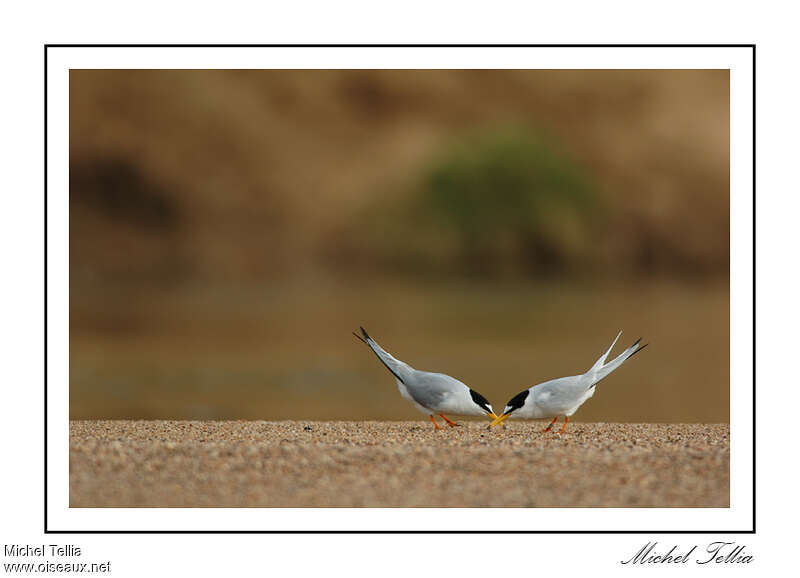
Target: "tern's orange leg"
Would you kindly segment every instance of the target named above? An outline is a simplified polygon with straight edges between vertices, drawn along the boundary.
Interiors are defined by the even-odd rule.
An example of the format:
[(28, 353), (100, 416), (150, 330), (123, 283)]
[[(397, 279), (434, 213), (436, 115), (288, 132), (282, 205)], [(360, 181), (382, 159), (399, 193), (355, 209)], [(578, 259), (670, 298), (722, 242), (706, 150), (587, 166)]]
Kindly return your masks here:
[(546, 429), (543, 430), (543, 432), (547, 432), (551, 431), (552, 427), (556, 422), (558, 418), (558, 416), (556, 416), (556, 418), (555, 416), (549, 425), (548, 425)]
[(439, 416), (443, 418), (450, 427), (456, 427), (460, 425), (456, 423), (447, 418), (446, 416), (440, 413)]
[(569, 421), (569, 417), (567, 416), (565, 416), (565, 421), (559, 433), (564, 433), (564, 432)]
[(435, 420), (433, 414), (429, 415), (429, 416), (434, 425), (436, 430), (442, 429), (440, 427)]

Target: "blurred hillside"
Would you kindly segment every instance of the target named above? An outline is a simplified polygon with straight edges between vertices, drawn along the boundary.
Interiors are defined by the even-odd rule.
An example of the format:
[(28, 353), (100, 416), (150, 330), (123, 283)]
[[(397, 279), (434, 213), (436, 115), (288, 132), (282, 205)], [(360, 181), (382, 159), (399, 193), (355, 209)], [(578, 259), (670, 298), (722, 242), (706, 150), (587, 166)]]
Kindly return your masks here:
[[(479, 267), (479, 273), (534, 277), (545, 272), (593, 269), (590, 274), (655, 273), (708, 276), (727, 273), (729, 254), (728, 71), (532, 71), (516, 70), (434, 71), (73, 70), (70, 74), (70, 251), (72, 288), (98, 283), (170, 283), (192, 279), (266, 279), (310, 271), (337, 274), (380, 269), (414, 275), (416, 265), (456, 276), (469, 270), (469, 256), (491, 263), (501, 254), (507, 262), (500, 268)], [(548, 183), (573, 170), (596, 200), (561, 217), (510, 223), (505, 214), (492, 224), (477, 220), (470, 226), (487, 234), (464, 237), (464, 226), (431, 219), (431, 199), (448, 193), (424, 193), (436, 179), (484, 179), (484, 188), (474, 191), (472, 213), (491, 217), (503, 206), (523, 215), (531, 211), (517, 202), (539, 185), (537, 160), (553, 151)], [(506, 144), (502, 158), (518, 155), (517, 165), (491, 163), (498, 138)], [(524, 187), (516, 198), (503, 197), (510, 184)], [(457, 193), (454, 206), (464, 205)]]
[(70, 77), (70, 414), (72, 418), (278, 419), (417, 419), (421, 415), (399, 397), (390, 375), (350, 333), (362, 324), (393, 354), (419, 368), (450, 373), (485, 394), (497, 408), (525, 386), (587, 369), (622, 328), (626, 345), (641, 336), (652, 345), (618, 372), (576, 418), (591, 421), (729, 421), (729, 71), (327, 70), (71, 70)]

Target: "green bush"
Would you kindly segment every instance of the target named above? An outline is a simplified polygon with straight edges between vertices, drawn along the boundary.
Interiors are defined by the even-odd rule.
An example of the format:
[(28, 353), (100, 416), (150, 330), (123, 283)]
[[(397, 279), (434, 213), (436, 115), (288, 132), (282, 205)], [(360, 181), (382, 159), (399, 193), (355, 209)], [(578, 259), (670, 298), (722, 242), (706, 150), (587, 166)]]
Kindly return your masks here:
[(482, 273), (499, 269), (548, 271), (566, 268), (570, 263), (585, 257), (590, 247), (592, 210), (599, 208), (597, 191), (578, 165), (552, 142), (539, 135), (520, 130), (504, 130), (465, 139), (433, 163), (427, 172), (418, 196), (419, 210), (429, 218), (420, 221), (438, 228), (443, 237), (454, 237), (460, 265)]

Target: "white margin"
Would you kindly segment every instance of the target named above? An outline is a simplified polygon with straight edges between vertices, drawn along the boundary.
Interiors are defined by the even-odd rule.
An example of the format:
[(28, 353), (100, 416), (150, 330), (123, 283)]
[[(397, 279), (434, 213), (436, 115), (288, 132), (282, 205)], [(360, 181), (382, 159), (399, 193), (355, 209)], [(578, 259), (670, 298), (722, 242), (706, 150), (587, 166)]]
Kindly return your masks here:
[[(90, 530), (422, 530), (661, 531), (749, 531), (752, 524), (753, 420), (753, 325), (752, 56), (752, 48), (632, 48), (229, 48), (48, 48), (48, 164), (47, 318), (48, 440), (48, 530)], [(68, 129), (68, 71), (72, 68), (244, 68), (305, 69), (372, 68), (427, 69), (499, 68), (511, 69), (720, 68), (731, 69), (731, 508), (551, 509), (502, 509), (502, 517), (496, 509), (311, 509), (272, 508), (268, 509), (68, 508), (69, 329), (68, 269)]]

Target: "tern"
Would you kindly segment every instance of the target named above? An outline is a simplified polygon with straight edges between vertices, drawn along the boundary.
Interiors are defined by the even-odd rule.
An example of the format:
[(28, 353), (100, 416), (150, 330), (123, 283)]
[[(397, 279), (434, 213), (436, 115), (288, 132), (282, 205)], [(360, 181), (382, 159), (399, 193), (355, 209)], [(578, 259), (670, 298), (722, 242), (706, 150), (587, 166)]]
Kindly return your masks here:
[(412, 403), (416, 409), (429, 416), (436, 429), (441, 429), (433, 415), (439, 415), (451, 428), (459, 425), (445, 416), (445, 412), (450, 414), (487, 416), (492, 419), (498, 419), (486, 398), (460, 381), (448, 375), (418, 370), (395, 358), (387, 352), (360, 327), (363, 338), (354, 332), (355, 337), (370, 347), (381, 362), (395, 377), (401, 396)]
[(647, 345), (639, 346), (640, 339), (607, 364), (606, 360), (622, 333), (621, 331), (609, 348), (585, 374), (559, 378), (535, 385), (521, 392), (508, 401), (502, 415), (494, 419), (489, 428), (494, 427), (511, 416), (534, 419), (554, 418), (544, 431), (549, 433), (559, 416), (565, 416), (565, 421), (559, 433), (564, 433), (570, 418), (583, 403), (594, 395), (597, 383), (603, 379)]

